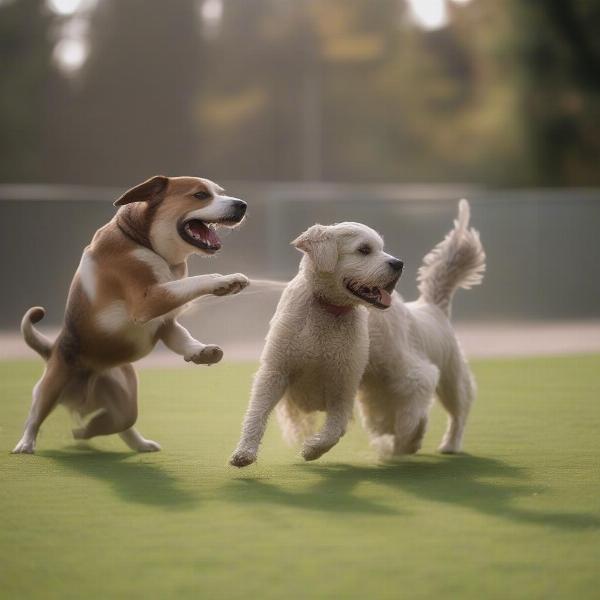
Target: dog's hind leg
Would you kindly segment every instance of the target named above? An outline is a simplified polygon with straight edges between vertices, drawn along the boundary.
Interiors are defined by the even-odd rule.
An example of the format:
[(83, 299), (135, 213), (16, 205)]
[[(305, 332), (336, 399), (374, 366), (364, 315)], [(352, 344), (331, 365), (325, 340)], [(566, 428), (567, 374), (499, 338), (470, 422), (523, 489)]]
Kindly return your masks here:
[(369, 437), (370, 443), (380, 458), (385, 459), (393, 455), (394, 439), (394, 430), (396, 399), (390, 394), (388, 389), (385, 385), (381, 385), (377, 377), (365, 377), (362, 382), (359, 391), (357, 404), (361, 421)]
[[(394, 456), (406, 454), (414, 454), (420, 450), (427, 426), (428, 420), (428, 410), (423, 410), (422, 407), (412, 407), (399, 410), (396, 415), (394, 439), (392, 452)], [(430, 401), (425, 401), (430, 405)]]
[(55, 406), (69, 378), (69, 370), (59, 357), (52, 356), (42, 377), (33, 389), (33, 399), (23, 435), (21, 439), (12, 452), (32, 454), (35, 450), (35, 444), (39, 428)]
[(397, 400), (397, 406), (394, 423), (394, 436), (393, 455), (414, 454), (421, 448), (423, 438), (427, 427), (429, 411), (439, 379), (439, 369), (431, 363), (423, 362), (412, 367), (402, 383), (402, 389), (394, 390)]
[(118, 434), (124, 442), (133, 450), (137, 452), (153, 452), (161, 450), (161, 446), (156, 442), (145, 438), (133, 427), (130, 428)]
[(448, 426), (438, 450), (443, 453), (451, 454), (460, 452), (466, 423), (470, 408), (475, 396), (475, 384), (469, 368), (461, 356), (460, 362), (450, 372), (444, 373), (437, 390), (438, 398), (448, 413)]
[(94, 410), (92, 418), (83, 427), (73, 430), (73, 436), (77, 439), (89, 439), (93, 437), (119, 433), (124, 442), (134, 450), (143, 452), (160, 450), (160, 445), (155, 442), (143, 438), (133, 427), (137, 419), (137, 378), (132, 365), (127, 364), (93, 376), (89, 383), (87, 405)]

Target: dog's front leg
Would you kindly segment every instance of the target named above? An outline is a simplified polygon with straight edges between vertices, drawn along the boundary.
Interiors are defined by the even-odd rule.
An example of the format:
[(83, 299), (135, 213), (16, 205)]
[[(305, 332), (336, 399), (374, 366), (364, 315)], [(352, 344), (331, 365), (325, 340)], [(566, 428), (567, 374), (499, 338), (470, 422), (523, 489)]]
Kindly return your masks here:
[(211, 294), (220, 296), (238, 293), (250, 284), (248, 278), (241, 274), (224, 275), (213, 274), (195, 276), (152, 286), (145, 290), (142, 298), (131, 298), (131, 312), (134, 319), (137, 323), (144, 323), (156, 318), (167, 314), (202, 296)]
[(206, 345), (193, 338), (186, 328), (173, 319), (165, 323), (160, 330), (160, 338), (167, 347), (174, 352), (184, 357), (184, 361), (200, 364), (210, 365), (219, 362), (223, 356), (223, 351), (218, 345)]
[(350, 393), (340, 394), (328, 404), (325, 422), (322, 429), (314, 435), (305, 440), (302, 450), (302, 455), (305, 460), (309, 461), (316, 460), (332, 448), (346, 432), (347, 425), (351, 417), (353, 408), (354, 394)]
[(287, 386), (287, 379), (280, 371), (266, 370), (260, 369), (255, 378), (250, 402), (244, 418), (241, 438), (230, 460), (230, 464), (237, 467), (244, 467), (256, 461), (259, 446), (265, 431), (269, 415), (283, 395)]

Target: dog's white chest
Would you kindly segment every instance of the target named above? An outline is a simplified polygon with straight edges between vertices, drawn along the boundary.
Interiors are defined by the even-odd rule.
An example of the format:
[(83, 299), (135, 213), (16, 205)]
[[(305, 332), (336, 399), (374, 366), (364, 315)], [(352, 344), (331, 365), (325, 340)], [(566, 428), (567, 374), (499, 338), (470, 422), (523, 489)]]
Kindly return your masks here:
[(84, 292), (90, 302), (94, 302), (97, 295), (97, 269), (96, 264), (89, 252), (85, 251), (82, 256), (78, 270), (81, 284)]
[[(134, 353), (137, 359), (149, 353), (155, 345), (158, 331), (165, 321), (176, 317), (178, 313), (185, 309), (185, 306), (145, 322), (138, 322), (128, 309), (126, 301), (122, 299), (115, 299), (98, 311), (95, 317), (95, 325), (106, 335), (115, 336), (125, 341), (135, 349)], [(133, 258), (151, 269), (154, 280), (153, 285), (159, 285), (172, 281), (175, 277), (173, 272), (167, 263), (160, 256), (145, 248), (137, 248), (131, 252)], [(90, 270), (86, 261), (86, 269), (81, 272), (89, 275)], [(86, 288), (85, 281), (82, 282)]]
[(156, 334), (159, 328), (164, 323), (162, 318), (154, 319), (146, 323), (135, 323), (127, 311), (126, 302), (118, 300), (113, 302), (99, 312), (96, 318), (96, 324), (103, 332), (114, 335), (119, 335), (139, 348), (140, 353), (149, 352), (153, 347)]
[(147, 266), (151, 269), (157, 285), (173, 280), (173, 273), (166, 261), (154, 252), (146, 248), (137, 248), (131, 252), (131, 253), (135, 259)]

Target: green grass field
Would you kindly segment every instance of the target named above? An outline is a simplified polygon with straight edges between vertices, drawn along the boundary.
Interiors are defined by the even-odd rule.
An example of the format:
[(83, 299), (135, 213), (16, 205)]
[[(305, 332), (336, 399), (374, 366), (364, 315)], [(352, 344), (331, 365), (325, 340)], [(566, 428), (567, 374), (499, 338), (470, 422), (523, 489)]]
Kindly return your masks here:
[(86, 446), (73, 444), (67, 414), (59, 409), (44, 426), (35, 456), (9, 455), (20, 435), (32, 387), (42, 368), (39, 362), (0, 362), (0, 597), (9, 599), (44, 598), (375, 598), (498, 598), (600, 598), (600, 355), (564, 358), (482, 361), (473, 364), (481, 391), (467, 431), (466, 456), (446, 457), (433, 453), (444, 427), (444, 414), (436, 407), (422, 453), (393, 464), (378, 464), (357, 421), (339, 445), (318, 462), (303, 464), (295, 450), (284, 447), (274, 421), (270, 426), (258, 464), (240, 471), (225, 464), (237, 440), (254, 364), (141, 371), (141, 432), (164, 445), (161, 454), (133, 455), (115, 436)]

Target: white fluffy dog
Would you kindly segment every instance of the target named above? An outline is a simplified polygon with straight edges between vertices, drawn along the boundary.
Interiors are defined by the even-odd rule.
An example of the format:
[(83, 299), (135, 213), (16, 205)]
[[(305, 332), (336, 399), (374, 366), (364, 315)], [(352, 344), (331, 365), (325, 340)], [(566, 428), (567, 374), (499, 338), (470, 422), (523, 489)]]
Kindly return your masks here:
[[(278, 404), (278, 415), (285, 437), (290, 441), (304, 441), (302, 455), (307, 460), (315, 460), (334, 446), (345, 432), (358, 390), (361, 416), (375, 446), (383, 456), (417, 452), (426, 428), (428, 411), (435, 393), (449, 413), (449, 425), (439, 450), (450, 453), (459, 451), (468, 412), (474, 396), (473, 379), (449, 321), (451, 300), (455, 289), (480, 283), (485, 266), (485, 255), (477, 232), (468, 228), (470, 206), (462, 199), (454, 229), (425, 259), (419, 273), (420, 299), (406, 305), (393, 289), (401, 274), (403, 262), (383, 252), (383, 239), (367, 226), (355, 223), (342, 223), (331, 226), (315, 225), (298, 237), (292, 244), (305, 253), (298, 274), (286, 287), (272, 321), (243, 426), (241, 439), (230, 461), (232, 465), (240, 467), (254, 463), (271, 410)], [(323, 427), (315, 434), (315, 415), (318, 410), (327, 413)]]
[(418, 274), (420, 298), (415, 302), (404, 303), (399, 295), (395, 293), (391, 308), (385, 312), (371, 311), (369, 318), (369, 332), (370, 344), (369, 361), (362, 379), (359, 396), (359, 406), (362, 419), (374, 445), (383, 457), (418, 452), (425, 432), (432, 399), (436, 395), (448, 413), (448, 426), (439, 449), (443, 453), (460, 453), (466, 420), (475, 394), (475, 385), (471, 372), (449, 320), (453, 294), (458, 287), (467, 289), (481, 282), (485, 268), (485, 254), (477, 231), (469, 227), (469, 206), (467, 200), (461, 200), (454, 229), (425, 258)]

